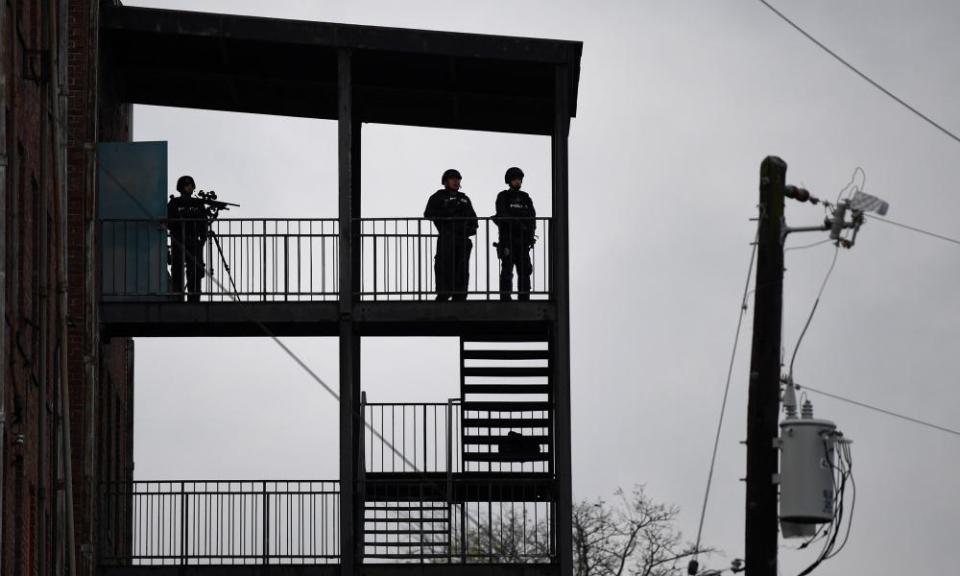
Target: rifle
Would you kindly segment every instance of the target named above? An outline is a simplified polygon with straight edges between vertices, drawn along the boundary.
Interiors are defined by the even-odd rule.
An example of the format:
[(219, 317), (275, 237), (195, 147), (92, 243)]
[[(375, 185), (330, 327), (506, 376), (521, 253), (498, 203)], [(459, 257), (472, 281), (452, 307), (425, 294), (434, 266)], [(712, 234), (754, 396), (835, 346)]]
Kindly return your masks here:
[(207, 192), (200, 190), (197, 195), (200, 200), (206, 205), (211, 218), (216, 218), (219, 212), (229, 210), (229, 207), (239, 207), (239, 204), (226, 202), (218, 200), (216, 192), (212, 190)]

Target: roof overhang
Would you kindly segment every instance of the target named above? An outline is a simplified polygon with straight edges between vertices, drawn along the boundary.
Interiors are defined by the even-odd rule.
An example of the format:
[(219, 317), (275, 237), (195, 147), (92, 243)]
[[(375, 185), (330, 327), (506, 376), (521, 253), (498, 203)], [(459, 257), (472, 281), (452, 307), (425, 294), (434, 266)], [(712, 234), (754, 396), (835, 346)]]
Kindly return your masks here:
[(352, 55), (354, 120), (364, 122), (547, 135), (553, 132), (558, 68), (567, 68), (568, 83), (558, 89), (567, 90), (571, 117), (575, 115), (582, 42), (416, 30), (128, 7), (104, 8), (101, 31), (104, 78), (121, 102), (328, 119), (337, 119), (338, 52), (346, 48)]

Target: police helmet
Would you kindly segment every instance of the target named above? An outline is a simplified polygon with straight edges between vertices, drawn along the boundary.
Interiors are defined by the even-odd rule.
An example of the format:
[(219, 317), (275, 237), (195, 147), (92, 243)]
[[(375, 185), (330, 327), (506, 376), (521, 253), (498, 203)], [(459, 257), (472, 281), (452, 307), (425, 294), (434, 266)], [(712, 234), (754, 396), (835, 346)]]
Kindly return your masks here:
[(183, 189), (188, 183), (196, 187), (195, 181), (191, 176), (187, 175), (182, 175), (184, 176), (179, 177), (176, 184), (176, 190), (179, 192), (183, 192)]
[(510, 184), (514, 179), (518, 179), (522, 180), (524, 177), (524, 173), (520, 168), (516, 167), (511, 167), (506, 171), (504, 179), (505, 179), (505, 183)]
[(441, 180), (441, 184), (446, 185), (446, 183), (449, 178), (453, 178), (462, 179), (462, 177), (459, 171), (455, 169), (447, 169), (443, 174)]

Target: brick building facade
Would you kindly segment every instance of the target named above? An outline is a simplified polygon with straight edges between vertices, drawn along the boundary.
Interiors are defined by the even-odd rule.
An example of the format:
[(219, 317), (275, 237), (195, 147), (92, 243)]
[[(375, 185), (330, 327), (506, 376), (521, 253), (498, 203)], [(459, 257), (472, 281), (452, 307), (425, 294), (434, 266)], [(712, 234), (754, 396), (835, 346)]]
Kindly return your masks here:
[(133, 342), (124, 338), (104, 342), (99, 338), (95, 217), (94, 142), (129, 139), (129, 110), (98, 94), (101, 75), (97, 50), (100, 0), (0, 0), (0, 226), (0, 304), (4, 321), (0, 336), (0, 412), (3, 416), (0, 449), (2, 520), (0, 524), (0, 572), (5, 575), (93, 574), (99, 530), (95, 530), (98, 488), (104, 482), (132, 477), (132, 422)]

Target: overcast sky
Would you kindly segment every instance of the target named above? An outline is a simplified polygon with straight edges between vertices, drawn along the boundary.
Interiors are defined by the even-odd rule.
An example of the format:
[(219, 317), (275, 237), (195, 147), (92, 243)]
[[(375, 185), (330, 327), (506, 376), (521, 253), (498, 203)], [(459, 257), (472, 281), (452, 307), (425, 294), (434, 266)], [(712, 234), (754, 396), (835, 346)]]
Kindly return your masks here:
[[(859, 165), (867, 172), (865, 191), (888, 200), (894, 219), (956, 237), (960, 198), (954, 186), (960, 147), (857, 78), (771, 14), (757, 0), (643, 1), (334, 2), (212, 0), (126, 4), (377, 25), (580, 40), (584, 42), (578, 115), (570, 132), (574, 488), (577, 499), (608, 495), (617, 487), (642, 482), (655, 499), (681, 506), (680, 528), (694, 537), (753, 233), (759, 165), (766, 154), (778, 154), (788, 162), (788, 181), (833, 198)], [(136, 478), (336, 478), (336, 403), (266, 339), (136, 340)], [(957, 428), (958, 380), (951, 358), (960, 348), (960, 254), (959, 247), (877, 222), (867, 222), (853, 251), (843, 251), (797, 360), (797, 381)], [(949, 574), (960, 506), (957, 498), (959, 438), (811, 394), (818, 416), (833, 419), (853, 442), (858, 495), (850, 545), (817, 574)], [(135, 108), (134, 139), (170, 141), (170, 180), (185, 172), (240, 207), (230, 216), (336, 216), (336, 125), (331, 122), (144, 107)], [(960, 4), (944, 1), (842, 0), (779, 0), (776, 5), (874, 78), (948, 127), (960, 132)], [(549, 201), (549, 141), (543, 138), (365, 125), (363, 140), (364, 216), (416, 216), (446, 167), (458, 167), (479, 214), (490, 215), (505, 167), (519, 164), (539, 210)], [(372, 400), (442, 401), (457, 394), (457, 345), (454, 339), (365, 340), (363, 386)], [(745, 411), (750, 336), (748, 316), (735, 371), (703, 541), (725, 551), (707, 562), (717, 567), (742, 554)], [(830, 245), (787, 253), (784, 344), (790, 352), (832, 257)], [(291, 339), (288, 343), (334, 386), (338, 373), (334, 339)], [(822, 209), (790, 202), (786, 217), (793, 226), (821, 222)], [(813, 558), (811, 553), (783, 550), (782, 573), (795, 574)], [(791, 237), (789, 244), (807, 244), (822, 236)]]

